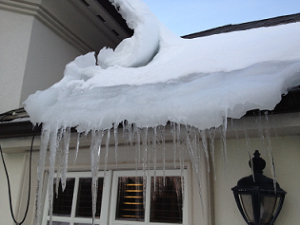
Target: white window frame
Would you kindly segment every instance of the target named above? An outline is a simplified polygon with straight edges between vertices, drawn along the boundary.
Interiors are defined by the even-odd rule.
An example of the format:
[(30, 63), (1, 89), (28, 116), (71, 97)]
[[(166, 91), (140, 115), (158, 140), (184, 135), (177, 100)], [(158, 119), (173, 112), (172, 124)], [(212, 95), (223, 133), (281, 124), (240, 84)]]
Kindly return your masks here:
[[(76, 223), (83, 223), (92, 224), (92, 218), (85, 218), (75, 217), (76, 206), (78, 193), (79, 182), (79, 178), (91, 178), (91, 172), (67, 172), (67, 178), (75, 178), (74, 190), (73, 195), (72, 203), (71, 216), (67, 217), (68, 216), (52, 216), (52, 221), (65, 222), (71, 224), (69, 225), (73, 225)], [(101, 213), (100, 218), (95, 218), (95, 224), (99, 224), (103, 225), (108, 224), (108, 218), (111, 190), (111, 181), (112, 171), (106, 171), (106, 176), (104, 180), (103, 192), (101, 206)], [(47, 221), (51, 220), (48, 214), (49, 208), (49, 193), (47, 187), (46, 197), (44, 206), (43, 219), (42, 224), (47, 225)], [(98, 171), (98, 178), (104, 178), (104, 171)]]
[[(150, 222), (150, 209), (151, 195), (150, 197), (151, 191), (151, 177), (154, 177), (154, 171), (152, 170), (146, 172), (147, 176), (146, 199), (146, 201), (144, 221), (138, 221), (116, 220), (115, 218), (117, 206), (118, 184), (118, 177), (132, 177), (139, 176), (143, 177), (144, 175), (143, 171), (128, 170), (126, 171), (113, 171), (112, 184), (111, 200), (110, 207), (110, 225), (163, 225), (161, 224), (168, 225), (178, 225), (178, 223), (164, 223)], [(184, 170), (183, 176), (184, 178), (184, 190), (183, 209), (182, 216), (183, 214), (183, 219), (181, 224), (188, 225), (188, 201), (187, 170)], [(181, 177), (181, 170), (165, 170), (165, 176), (177, 176)], [(156, 176), (164, 176), (163, 170), (156, 170)]]

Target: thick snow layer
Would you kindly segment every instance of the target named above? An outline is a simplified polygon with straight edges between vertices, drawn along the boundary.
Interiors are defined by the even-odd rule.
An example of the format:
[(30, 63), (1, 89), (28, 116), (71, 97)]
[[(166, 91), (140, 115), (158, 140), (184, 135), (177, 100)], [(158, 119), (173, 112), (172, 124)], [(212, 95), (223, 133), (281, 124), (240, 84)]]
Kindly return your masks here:
[(105, 48), (101, 50), (96, 60), (93, 52), (80, 56), (66, 66), (64, 77), (61, 81), (46, 90), (37, 92), (29, 97), (24, 103), (32, 123), (44, 123), (44, 129), (55, 129), (61, 126), (77, 126), (79, 131), (86, 131), (92, 129), (105, 129), (124, 120), (130, 123), (135, 123), (140, 127), (151, 127), (171, 121), (191, 125), (200, 129), (204, 129), (221, 125), (224, 117), (239, 118), (251, 109), (272, 110), (281, 98), (281, 94), (286, 92), (288, 88), (300, 84), (300, 23), (295, 23), (266, 28), (261, 28), (215, 35), (189, 40), (185, 40), (176, 36), (161, 24), (141, 0), (115, 0), (111, 2), (120, 7), (120, 12), (134, 31), (133, 37), (123, 40), (115, 50)]

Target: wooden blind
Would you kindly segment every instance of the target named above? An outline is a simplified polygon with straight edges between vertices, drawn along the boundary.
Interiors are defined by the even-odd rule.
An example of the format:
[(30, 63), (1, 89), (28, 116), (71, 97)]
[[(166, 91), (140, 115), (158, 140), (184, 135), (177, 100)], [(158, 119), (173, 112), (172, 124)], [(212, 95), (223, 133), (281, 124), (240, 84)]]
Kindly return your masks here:
[(117, 200), (116, 219), (119, 220), (142, 221), (144, 221), (144, 217), (143, 196), (143, 178), (141, 177), (120, 177), (118, 181), (118, 195)]

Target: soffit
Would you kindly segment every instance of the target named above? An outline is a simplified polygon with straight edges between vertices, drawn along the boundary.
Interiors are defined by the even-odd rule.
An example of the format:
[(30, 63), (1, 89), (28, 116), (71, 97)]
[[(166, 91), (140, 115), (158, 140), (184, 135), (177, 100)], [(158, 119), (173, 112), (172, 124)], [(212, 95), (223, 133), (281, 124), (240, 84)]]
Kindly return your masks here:
[[(52, 16), (67, 29), (71, 32), (89, 47), (89, 51), (98, 51), (102, 48), (106, 46), (114, 48), (119, 44), (121, 40), (132, 35), (126, 31), (126, 27), (122, 27), (117, 20), (110, 15), (111, 12), (106, 11), (96, 0), (74, 0), (54, 1), (44, 0), (41, 6)], [(108, 0), (101, 0), (106, 2)], [(117, 14), (117, 12), (113, 7), (113, 11), (114, 9)]]
[[(133, 34), (127, 27), (125, 22), (119, 17), (115, 19), (117, 11), (113, 6), (108, 12), (97, 0), (66, 0), (62, 1), (36, 0), (26, 0), (22, 1), (12, 0), (0, 0), (0, 8), (3, 9), (33, 16), (64, 39), (83, 53), (86, 53), (90, 51), (95, 51), (97, 52), (105, 46), (114, 48), (125, 38), (129, 37)], [(108, 0), (100, 0), (103, 1), (108, 2)]]

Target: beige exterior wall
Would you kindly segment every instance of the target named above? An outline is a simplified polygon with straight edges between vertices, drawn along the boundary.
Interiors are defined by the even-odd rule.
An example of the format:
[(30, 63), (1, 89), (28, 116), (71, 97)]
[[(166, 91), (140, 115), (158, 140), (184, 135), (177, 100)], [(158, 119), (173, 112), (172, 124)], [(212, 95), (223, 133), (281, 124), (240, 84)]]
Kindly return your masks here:
[[(248, 146), (245, 138), (241, 138), (237, 141), (236, 139), (227, 140), (228, 158), (228, 164), (224, 163), (220, 149), (220, 143), (216, 142), (217, 151), (216, 158), (216, 176), (217, 178), (214, 184), (214, 216), (216, 225), (228, 224), (235, 225), (246, 224), (236, 206), (234, 198), (232, 193), (231, 188), (235, 186), (240, 178), (250, 175), (251, 171), (248, 165), (249, 158), (248, 155), (248, 148), (252, 156), (255, 150), (260, 150), (261, 157), (265, 159), (267, 164), (264, 173), (268, 177), (272, 178), (270, 157), (261, 144), (261, 138), (250, 138)], [(283, 136), (273, 137), (270, 139), (275, 163), (276, 177), (278, 182), (287, 193), (284, 205), (280, 215), (276, 220), (276, 224), (299, 224), (299, 215), (298, 210), (300, 206), (300, 197), (299, 193), (300, 183), (298, 176), (300, 169), (299, 158), (300, 160), (300, 137), (298, 136)]]
[[(23, 172), (25, 168), (25, 154), (5, 154), (4, 156), (8, 172), (9, 172), (12, 197), (13, 209), (16, 217), (18, 214), (19, 206), (21, 194), (22, 185), (24, 181), (23, 178), (24, 175)], [(0, 175), (1, 179), (0, 186), (0, 209), (1, 207), (0, 213), (1, 223), (4, 224), (11, 225), (15, 224), (12, 220), (10, 214), (8, 191), (6, 179), (6, 176), (4, 172), (4, 168), (1, 160)]]
[(19, 13), (3, 10), (0, 9), (0, 80), (0, 114), (9, 110), (19, 108), (19, 106), (22, 90), (24, 74), (26, 68), (27, 58), (31, 36), (33, 20), (34, 20), (32, 16), (20, 14)]
[[(237, 181), (241, 178), (252, 174), (248, 165), (249, 155), (248, 150), (253, 154), (256, 149), (260, 150), (262, 157), (267, 161), (267, 166), (264, 172), (266, 176), (272, 177), (269, 156), (265, 151), (269, 141), (265, 138), (266, 145), (261, 144), (261, 140), (257, 134), (251, 134), (247, 142), (243, 135), (243, 132), (239, 132), (239, 139), (229, 137), (227, 140), (227, 154), (228, 162), (226, 163), (222, 155), (221, 144), (219, 139), (215, 139), (215, 171), (211, 163), (209, 173), (205, 164), (206, 160), (204, 153), (203, 155), (201, 184), (204, 209), (202, 209), (202, 205), (199, 194), (197, 180), (190, 161), (188, 152), (185, 153), (185, 163), (188, 173), (187, 181), (188, 199), (188, 208), (189, 224), (212, 225), (220, 225), (227, 224), (236, 225), (245, 224), (241, 216), (235, 203), (231, 188), (236, 185)], [(275, 224), (297, 224), (300, 218), (297, 212), (300, 205), (300, 197), (298, 193), (300, 182), (297, 178), (297, 174), (300, 166), (298, 162), (300, 157), (300, 135), (283, 135), (279, 133), (270, 138), (270, 142), (273, 149), (272, 153), (275, 161), (276, 177), (282, 188), (288, 193), (281, 213)], [(28, 164), (28, 154), (8, 154), (8, 164), (12, 167), (16, 162), (19, 166), (9, 170), (12, 177), (14, 177), (13, 185), (23, 187), (23, 189), (14, 189), (14, 196), (23, 196), (14, 202), (16, 205), (21, 204), (19, 214), (22, 217), (25, 207), (27, 193), (26, 189), (28, 184), (26, 177), (22, 179), (25, 173), (24, 169)], [(124, 143), (122, 136), (122, 129), (119, 133), (118, 166), (115, 162), (114, 145), (112, 140), (109, 153), (108, 170), (135, 170), (135, 145), (131, 146)], [(89, 147), (90, 139), (82, 137), (81, 145), (76, 164), (74, 164), (75, 153), (74, 149), (77, 135), (74, 133), (71, 143), (71, 151), (69, 157), (69, 171), (90, 171), (90, 152)], [(38, 160), (38, 152), (34, 152), (34, 156), (32, 173), (33, 177), (32, 197), (31, 206), (28, 218), (28, 224), (31, 224), (34, 219), (34, 212), (36, 176), (36, 171)], [(166, 162), (166, 169), (174, 169), (173, 158), (173, 145), (171, 140), (167, 143)], [(2, 145), (4, 149), (12, 149), (22, 144), (25, 148), (29, 149), (30, 137), (14, 145), (16, 140), (9, 140)], [(157, 151), (157, 169), (163, 168), (161, 153)], [(104, 170), (105, 147), (103, 146), (100, 165), (100, 170)], [(7, 192), (0, 192), (0, 198), (7, 202)], [(39, 144), (39, 139), (37, 136), (33, 149), (37, 149)], [(9, 214), (3, 214), (9, 222)], [(142, 164), (138, 164), (138, 169), (142, 169)], [(177, 158), (177, 167), (179, 167), (179, 161)], [(21, 149), (17, 151), (25, 151)]]
[(24, 73), (24, 77), (22, 86), (22, 90), (19, 104), (22, 105), (22, 102), (27, 99), (29, 95), (34, 93), (37, 90), (43, 90), (62, 79), (64, 70), (66, 64), (74, 60), (74, 58), (81, 54), (79, 50), (76, 49), (48, 28), (42, 23), (39, 20), (35, 19), (33, 21), (32, 30), (27, 59), (26, 66)]

